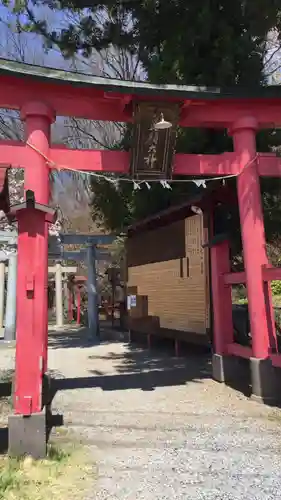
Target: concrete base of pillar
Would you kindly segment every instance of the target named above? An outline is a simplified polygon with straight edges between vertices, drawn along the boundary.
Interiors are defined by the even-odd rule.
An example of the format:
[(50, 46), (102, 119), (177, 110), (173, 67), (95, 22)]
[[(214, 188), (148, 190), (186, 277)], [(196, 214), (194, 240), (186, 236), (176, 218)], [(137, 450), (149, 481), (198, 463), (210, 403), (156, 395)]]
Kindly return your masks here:
[(251, 395), (251, 391), (250, 382), (251, 384), (250, 371), (249, 361), (250, 360), (233, 356), (213, 354), (212, 363), (212, 367), (213, 377), (217, 382), (225, 383), (232, 388), (241, 392), (248, 397)]
[(24, 455), (29, 455), (36, 459), (42, 459), (46, 457), (47, 447), (46, 412), (44, 412), (33, 414), (29, 416), (17, 415), (11, 415), (8, 422), (9, 430), (9, 455), (16, 457), (20, 457)]
[(273, 366), (270, 359), (264, 359), (250, 358), (250, 365), (252, 388), (252, 392), (251, 399), (273, 405), (280, 404), (281, 400), (281, 370)]
[(232, 380), (239, 380), (244, 379), (249, 377), (248, 368), (248, 361), (238, 357), (225, 355), (213, 354), (212, 359), (212, 369), (213, 377), (216, 381), (221, 382), (228, 382)]
[(214, 380), (215, 380), (222, 383), (225, 382), (225, 369), (224, 356), (217, 354), (213, 354), (212, 357), (212, 373)]
[(15, 341), (16, 337), (16, 329), (14, 325), (12, 326), (6, 326), (4, 330), (4, 339), (6, 342), (10, 342)]
[(213, 354), (212, 361), (212, 369), (213, 377), (216, 381), (227, 384), (236, 389), (241, 390), (245, 395), (249, 396), (254, 400), (263, 403), (273, 405), (279, 405), (281, 402), (281, 370), (273, 366), (269, 359), (264, 360), (255, 358), (246, 359), (232, 356)]

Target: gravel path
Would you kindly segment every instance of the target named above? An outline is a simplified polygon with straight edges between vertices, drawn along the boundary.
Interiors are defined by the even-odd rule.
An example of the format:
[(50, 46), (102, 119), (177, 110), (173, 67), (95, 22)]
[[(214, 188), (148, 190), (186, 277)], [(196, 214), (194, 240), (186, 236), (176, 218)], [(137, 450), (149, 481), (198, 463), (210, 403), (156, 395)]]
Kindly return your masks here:
[(191, 499), (230, 500), (281, 499), (281, 412), (253, 402), (231, 389), (212, 381), (210, 377), (210, 366), (207, 357), (195, 358), (174, 358), (170, 352), (150, 351), (120, 343), (103, 343), (92, 347), (86, 340), (85, 333), (74, 332), (68, 335), (56, 334), (50, 336), (49, 366), (58, 374), (60, 390), (55, 395), (53, 407), (64, 413), (66, 425), (81, 435), (89, 448), (98, 467), (98, 479), (93, 484), (93, 490), (86, 500), (138, 500)]

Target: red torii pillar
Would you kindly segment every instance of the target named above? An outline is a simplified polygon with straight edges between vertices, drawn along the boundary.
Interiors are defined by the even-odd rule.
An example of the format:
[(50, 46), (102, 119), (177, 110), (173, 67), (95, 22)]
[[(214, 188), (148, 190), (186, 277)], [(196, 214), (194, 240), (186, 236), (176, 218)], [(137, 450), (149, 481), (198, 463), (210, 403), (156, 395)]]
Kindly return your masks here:
[[(237, 178), (237, 186), (245, 272), (247, 289), (249, 314), (252, 342), (252, 355), (250, 359), (250, 368), (252, 391), (252, 396), (257, 399), (266, 401), (275, 400), (278, 385), (278, 381), (270, 359), (270, 355), (276, 347), (276, 337), (272, 320), (272, 311), (270, 307), (271, 295), (269, 284), (265, 284), (263, 280), (263, 268), (268, 262), (266, 247), (262, 204), (258, 169), (256, 159), (256, 132), (258, 128), (258, 124), (255, 118), (246, 116), (234, 123), (230, 131), (233, 138), (234, 150), (240, 162), (241, 172)], [(215, 320), (217, 317), (219, 327), (216, 332), (218, 341), (215, 334), (215, 353), (213, 357), (213, 368), (214, 376), (217, 380), (225, 381), (227, 372), (239, 374), (239, 359), (232, 356), (227, 356), (227, 344), (231, 343), (232, 325), (232, 319), (229, 312), (229, 296), (230, 288), (224, 291), (223, 274), (230, 271), (222, 268), (224, 260), (220, 257), (217, 261), (220, 271), (216, 270), (213, 279), (213, 293), (216, 293), (218, 309), (214, 311)], [(227, 245), (219, 245), (215, 253), (222, 249), (227, 260)], [(225, 293), (227, 293), (227, 315), (224, 308)], [(218, 279), (221, 288), (216, 291), (215, 283)]]
[(253, 397), (267, 401), (276, 397), (276, 376), (269, 357), (277, 340), (271, 337), (276, 333), (270, 331), (271, 321), (270, 312), (268, 308), (268, 299), (270, 295), (269, 284), (265, 285), (263, 279), (263, 266), (268, 264), (265, 236), (263, 212), (259, 176), (256, 159), (257, 154), (256, 147), (256, 133), (258, 129), (257, 119), (251, 116), (242, 118), (234, 123), (230, 132), (233, 138), (234, 150), (239, 156), (242, 170), (237, 179), (237, 187), (244, 260), (247, 289), (249, 314), (252, 340), (252, 356), (250, 360), (250, 366)]
[[(24, 185), (25, 191), (30, 190), (34, 192), (36, 202), (47, 206), (49, 203), (50, 192), (49, 179), (49, 167), (43, 155), (48, 157), (49, 153), (51, 134), (51, 124), (55, 122), (55, 112), (42, 102), (32, 102), (24, 106), (21, 111), (21, 117), (25, 124), (25, 128), (26, 140), (38, 149), (43, 154), (39, 154), (34, 150), (27, 146), (28, 150), (28, 162), (24, 167)], [(44, 251), (40, 258), (42, 266), (45, 272), (44, 277), (44, 286), (46, 289), (46, 297), (48, 289), (48, 223), (45, 223), (45, 232)], [(45, 333), (43, 363), (43, 373), (47, 372), (48, 336), (48, 303), (46, 298), (43, 310), (45, 329)]]
[[(28, 453), (38, 458), (46, 454), (46, 415), (43, 411), (43, 386), (44, 378), (47, 368), (48, 310), (48, 225), (51, 219), (36, 210), (28, 210), (28, 221), (24, 213), (19, 221), (18, 252), (17, 336), (16, 354), (15, 392), (14, 399), (15, 415), (9, 420), (9, 445), (11, 454)], [(55, 117), (53, 112), (44, 104), (35, 102), (26, 105), (21, 111), (21, 115), (26, 125), (26, 139), (44, 155), (48, 156), (49, 150), (51, 124)], [(28, 147), (28, 152), (25, 156), (24, 172), (25, 176), (25, 191), (30, 190), (34, 193), (36, 203), (47, 206), (49, 202), (49, 168), (44, 157)], [(30, 310), (28, 325), (25, 318)]]
[(247, 288), (247, 292), (249, 300), (249, 309), (252, 337), (252, 347), (254, 359), (265, 359), (269, 353), (269, 340), (267, 324), (267, 318), (262, 275), (262, 266), (268, 263), (266, 252), (266, 247), (262, 203), (261, 198), (259, 177), (256, 164), (256, 132), (258, 128), (258, 124), (254, 118), (249, 117), (242, 119), (234, 124), (231, 131), (233, 137), (234, 149), (238, 154), (242, 170), (237, 179), (237, 187), (244, 260)]

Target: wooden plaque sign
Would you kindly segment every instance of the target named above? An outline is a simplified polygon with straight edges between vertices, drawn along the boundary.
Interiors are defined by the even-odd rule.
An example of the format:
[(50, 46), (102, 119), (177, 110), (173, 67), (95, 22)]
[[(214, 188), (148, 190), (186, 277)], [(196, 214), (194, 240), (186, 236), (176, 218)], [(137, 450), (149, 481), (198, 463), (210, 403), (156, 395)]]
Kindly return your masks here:
[[(178, 103), (161, 103), (139, 102), (134, 104), (134, 119), (133, 142), (131, 152), (131, 176), (135, 179), (169, 179), (172, 174), (172, 164), (176, 141), (176, 129), (179, 119), (179, 115), (180, 107)], [(167, 121), (171, 123), (172, 127), (162, 130), (157, 130), (154, 125), (161, 120), (161, 115)]]

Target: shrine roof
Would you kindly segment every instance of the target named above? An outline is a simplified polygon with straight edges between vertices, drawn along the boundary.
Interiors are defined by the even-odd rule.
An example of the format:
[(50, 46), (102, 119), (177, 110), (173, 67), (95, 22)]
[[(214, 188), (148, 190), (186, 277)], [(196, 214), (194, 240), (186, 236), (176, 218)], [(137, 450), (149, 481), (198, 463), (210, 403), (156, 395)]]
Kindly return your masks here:
[(236, 99), (281, 98), (281, 86), (268, 86), (246, 87), (237, 86), (231, 87), (213, 87), (185, 85), (163, 84), (152, 84), (147, 82), (129, 81), (93, 76), (84, 73), (74, 72), (12, 61), (0, 58), (0, 76), (7, 76), (40, 81), (45, 83), (64, 84), (79, 87), (87, 88), (91, 87), (106, 92), (111, 92), (130, 95), (143, 95), (152, 98), (161, 96), (175, 100), (198, 99), (210, 100), (225, 99)]
[(183, 203), (172, 206), (166, 209), (160, 211), (135, 223), (128, 227), (127, 232), (128, 236), (131, 237), (137, 234), (155, 229), (159, 227), (165, 226), (189, 217), (196, 214), (190, 209), (192, 205), (198, 206), (200, 207), (203, 199), (202, 195), (198, 195), (187, 201)]
[(208, 213), (209, 208), (215, 204), (227, 202), (234, 203), (233, 191), (228, 186), (220, 187), (222, 186), (211, 189), (204, 190), (183, 202), (182, 203), (173, 205), (166, 209), (160, 211), (133, 224), (127, 228), (127, 233), (128, 237), (133, 237), (138, 234), (165, 226), (192, 216), (196, 215), (192, 208), (194, 206), (201, 208), (206, 213)]

